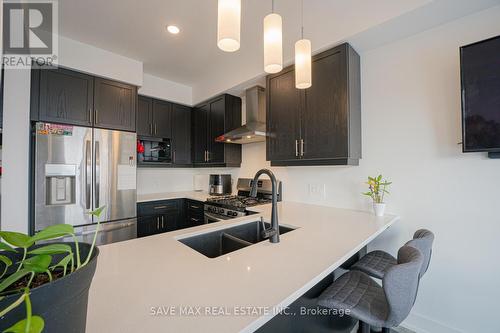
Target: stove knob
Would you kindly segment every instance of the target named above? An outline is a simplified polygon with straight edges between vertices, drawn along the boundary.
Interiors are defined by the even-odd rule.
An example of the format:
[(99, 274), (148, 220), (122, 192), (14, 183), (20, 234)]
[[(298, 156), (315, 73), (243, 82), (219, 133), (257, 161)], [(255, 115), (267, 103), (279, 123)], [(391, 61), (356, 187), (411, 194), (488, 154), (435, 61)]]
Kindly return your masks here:
[(236, 217), (237, 216), (237, 212), (232, 212), (232, 216)]

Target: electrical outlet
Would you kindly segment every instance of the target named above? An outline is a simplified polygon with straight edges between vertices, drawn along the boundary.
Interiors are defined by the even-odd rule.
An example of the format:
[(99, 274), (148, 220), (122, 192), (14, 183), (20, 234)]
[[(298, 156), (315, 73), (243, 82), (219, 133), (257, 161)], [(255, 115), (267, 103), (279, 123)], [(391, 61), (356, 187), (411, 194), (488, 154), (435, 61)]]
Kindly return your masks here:
[(317, 199), (323, 199), (323, 201), (326, 197), (326, 185), (324, 184), (318, 184), (312, 183), (314, 184), (308, 184), (308, 192), (310, 197)]

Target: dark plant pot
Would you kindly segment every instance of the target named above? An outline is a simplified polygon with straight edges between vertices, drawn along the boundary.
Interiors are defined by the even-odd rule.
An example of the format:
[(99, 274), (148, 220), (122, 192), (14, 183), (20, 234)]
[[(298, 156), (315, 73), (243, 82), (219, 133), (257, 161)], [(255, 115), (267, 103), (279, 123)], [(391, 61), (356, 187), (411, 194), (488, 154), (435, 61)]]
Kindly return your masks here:
[[(32, 313), (43, 318), (45, 322), (44, 332), (51, 333), (84, 333), (86, 328), (86, 323), (88, 296), (90, 285), (96, 269), (97, 259), (99, 252), (98, 248), (95, 248), (91, 259), (87, 265), (62, 278), (58, 279), (51, 283), (46, 284), (31, 290), (30, 298), (32, 303)], [(26, 308), (24, 302), (5, 316), (0, 318), (0, 333), (26, 317)], [(0, 309), (4, 309), (20, 297), (20, 293), (8, 296), (0, 301)], [(84, 243), (79, 243), (80, 253), (83, 262), (86, 258), (90, 250), (91, 245)], [(53, 263), (61, 259), (63, 256), (54, 256)], [(74, 252), (74, 243), (65, 243), (73, 247)]]

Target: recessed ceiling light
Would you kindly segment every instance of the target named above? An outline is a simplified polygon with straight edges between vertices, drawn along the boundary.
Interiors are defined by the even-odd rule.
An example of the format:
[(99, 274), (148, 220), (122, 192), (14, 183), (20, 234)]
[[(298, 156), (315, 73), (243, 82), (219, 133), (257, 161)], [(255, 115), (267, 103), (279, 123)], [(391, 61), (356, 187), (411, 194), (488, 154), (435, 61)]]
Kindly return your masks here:
[(167, 31), (172, 34), (177, 34), (181, 31), (180, 30), (177, 26), (173, 25), (169, 25), (168, 27), (167, 25)]

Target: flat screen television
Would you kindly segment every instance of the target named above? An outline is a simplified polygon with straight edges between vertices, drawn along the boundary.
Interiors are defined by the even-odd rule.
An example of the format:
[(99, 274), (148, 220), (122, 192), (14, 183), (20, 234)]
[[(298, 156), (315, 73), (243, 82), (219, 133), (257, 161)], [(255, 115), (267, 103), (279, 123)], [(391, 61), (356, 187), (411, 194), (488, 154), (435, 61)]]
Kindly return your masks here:
[(461, 79), (462, 107), (463, 152), (487, 152), (496, 153), (500, 152), (500, 35), (493, 38), (465, 46), (460, 48)]

